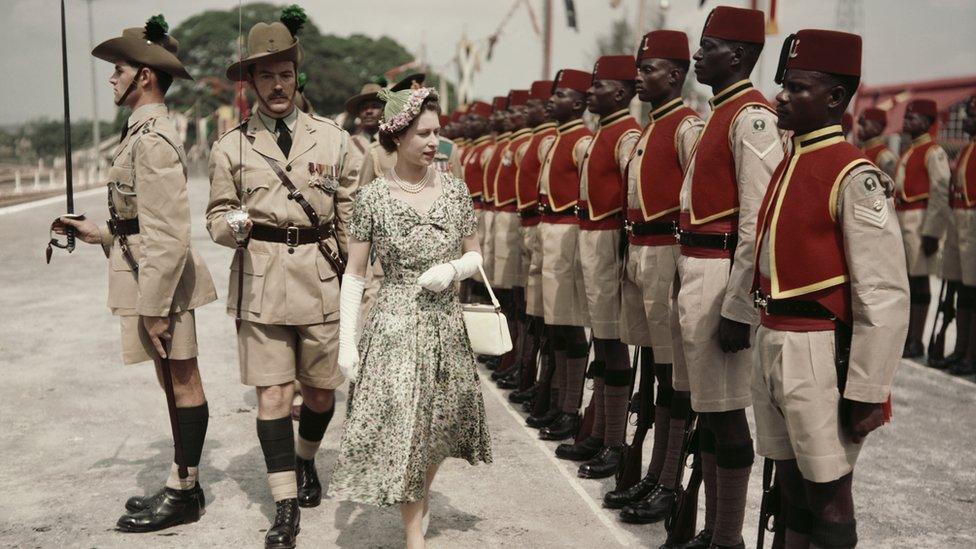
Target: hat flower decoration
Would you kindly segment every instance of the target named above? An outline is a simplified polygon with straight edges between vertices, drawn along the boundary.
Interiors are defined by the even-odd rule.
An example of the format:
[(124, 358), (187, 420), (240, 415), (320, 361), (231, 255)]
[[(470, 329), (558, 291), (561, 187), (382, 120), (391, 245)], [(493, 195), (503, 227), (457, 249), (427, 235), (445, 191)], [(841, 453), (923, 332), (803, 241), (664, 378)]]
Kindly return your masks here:
[(413, 90), (409, 89), (394, 92), (386, 88), (380, 90), (377, 94), (378, 98), (385, 102), (382, 120), (379, 127), (382, 132), (394, 133), (408, 127), (420, 112), (424, 102), (429, 97), (437, 99), (438, 95), (433, 88), (426, 87)]

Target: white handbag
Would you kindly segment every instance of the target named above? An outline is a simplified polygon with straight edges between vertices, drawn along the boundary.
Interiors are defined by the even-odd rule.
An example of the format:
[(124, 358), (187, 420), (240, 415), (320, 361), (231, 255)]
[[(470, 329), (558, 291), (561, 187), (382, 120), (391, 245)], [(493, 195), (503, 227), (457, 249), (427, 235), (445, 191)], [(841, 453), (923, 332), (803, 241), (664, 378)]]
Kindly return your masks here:
[(491, 287), (483, 268), (479, 265), (479, 270), (491, 299), (492, 304), (463, 304), (462, 309), (462, 314), (467, 333), (473, 352), (478, 355), (499, 356), (509, 352), (513, 347), (511, 336), (509, 331), (506, 317), (501, 311), (500, 305)]

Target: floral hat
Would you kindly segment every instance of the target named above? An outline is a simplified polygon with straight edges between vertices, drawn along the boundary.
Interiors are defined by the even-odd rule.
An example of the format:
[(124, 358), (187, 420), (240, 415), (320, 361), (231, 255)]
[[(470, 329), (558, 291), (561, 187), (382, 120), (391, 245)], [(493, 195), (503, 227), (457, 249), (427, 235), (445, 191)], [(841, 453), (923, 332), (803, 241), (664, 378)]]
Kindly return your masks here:
[(426, 87), (415, 89), (407, 89), (399, 91), (395, 91), (385, 88), (377, 92), (377, 97), (385, 103), (383, 114), (379, 129), (385, 132), (394, 133), (408, 127), (420, 112), (424, 101), (429, 97), (437, 99), (439, 94), (432, 88)]

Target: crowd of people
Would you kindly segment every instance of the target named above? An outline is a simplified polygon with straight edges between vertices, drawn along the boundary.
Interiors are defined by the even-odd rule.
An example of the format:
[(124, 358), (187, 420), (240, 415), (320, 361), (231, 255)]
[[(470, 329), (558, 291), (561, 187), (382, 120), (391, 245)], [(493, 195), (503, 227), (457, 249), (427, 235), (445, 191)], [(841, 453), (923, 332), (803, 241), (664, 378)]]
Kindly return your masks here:
[[(214, 242), (234, 249), (227, 309), (236, 322), (241, 383), (257, 388), (256, 429), (277, 511), (264, 541), (270, 549), (296, 546), (302, 508), (316, 507), (324, 496), (314, 460), (335, 411), (335, 390), (350, 381), (349, 406), (330, 489), (335, 497), (400, 509), (408, 548), (424, 547), (432, 483), (444, 458), (491, 463), (492, 447), (461, 304), (498, 300), (514, 344), (511, 352), (478, 359), (543, 440), (560, 441), (555, 456), (579, 463), (580, 478), (617, 478), (602, 502), (628, 523), (668, 522), (665, 548), (745, 548), (742, 529), (755, 454), (765, 457), (762, 517), (774, 514), (776, 547), (855, 547), (857, 534), (852, 487), (854, 467), (866, 436), (889, 420), (892, 381), (900, 359), (922, 356), (931, 274), (942, 274), (959, 298), (956, 348), (931, 364), (960, 374), (974, 371), (976, 279), (972, 142), (952, 168), (930, 132), (939, 115), (935, 102), (919, 98), (909, 103), (904, 128), (913, 142), (900, 156), (886, 147), (886, 111), (868, 108), (858, 119), (860, 148), (846, 140), (841, 124), (861, 77), (861, 36), (807, 28), (787, 37), (775, 78), (782, 88), (771, 103), (749, 80), (765, 42), (763, 12), (720, 5), (710, 12), (693, 56), (685, 32), (661, 29), (645, 34), (633, 55), (601, 56), (590, 71), (568, 68), (487, 102), (478, 101), (441, 114), (442, 100), (418, 73), (390, 86), (368, 83), (346, 105), (354, 133), (309, 110), (296, 82), (303, 55), (297, 36), (305, 16), (289, 8), (280, 21), (255, 24), (247, 38), (247, 53), (226, 69), (227, 79), (247, 82), (258, 103), (251, 116), (213, 143), (206, 225)], [(199, 519), (206, 504), (198, 469), (210, 415), (198, 368), (194, 309), (217, 299), (209, 271), (191, 244), (184, 155), (163, 96), (175, 78), (188, 78), (174, 39), (157, 18), (97, 46), (92, 54), (116, 65), (111, 81), (117, 104), (133, 109), (109, 173), (109, 222), (104, 228), (78, 216), (59, 217), (54, 230), (103, 247), (110, 263), (109, 307), (121, 318), (124, 362), (153, 361), (174, 405), (177, 455), (165, 487), (153, 496), (130, 498), (116, 527), (125, 532), (150, 532)], [(682, 103), (682, 91), (690, 72), (713, 93), (707, 118)], [(691, 493), (704, 485), (705, 525), (697, 531)], [(964, 130), (976, 135), (976, 100), (968, 101)], [(630, 114), (635, 96), (650, 112), (643, 124)], [(653, 426), (649, 460), (643, 460), (644, 437)], [(627, 440), (630, 414), (638, 416), (636, 433)], [(695, 464), (689, 479), (683, 466), (691, 453)], [(753, 406), (755, 434), (745, 417)], [(587, 380), (593, 391), (583, 407)]]

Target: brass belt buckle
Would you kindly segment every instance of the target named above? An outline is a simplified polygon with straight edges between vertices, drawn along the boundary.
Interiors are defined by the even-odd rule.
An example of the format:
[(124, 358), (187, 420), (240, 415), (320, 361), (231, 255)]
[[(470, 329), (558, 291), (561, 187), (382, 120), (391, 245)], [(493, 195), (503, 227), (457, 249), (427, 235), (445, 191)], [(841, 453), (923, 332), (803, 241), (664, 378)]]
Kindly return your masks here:
[(634, 223), (628, 220), (625, 220), (624, 225), (624, 229), (627, 234), (633, 234), (634, 224)]
[(753, 293), (754, 305), (757, 309), (761, 309), (765, 311), (767, 306), (769, 302), (770, 297), (764, 295), (758, 290)]
[(288, 247), (293, 248), (299, 245), (299, 228), (295, 226), (287, 226), (286, 229), (286, 237), (285, 242)]

